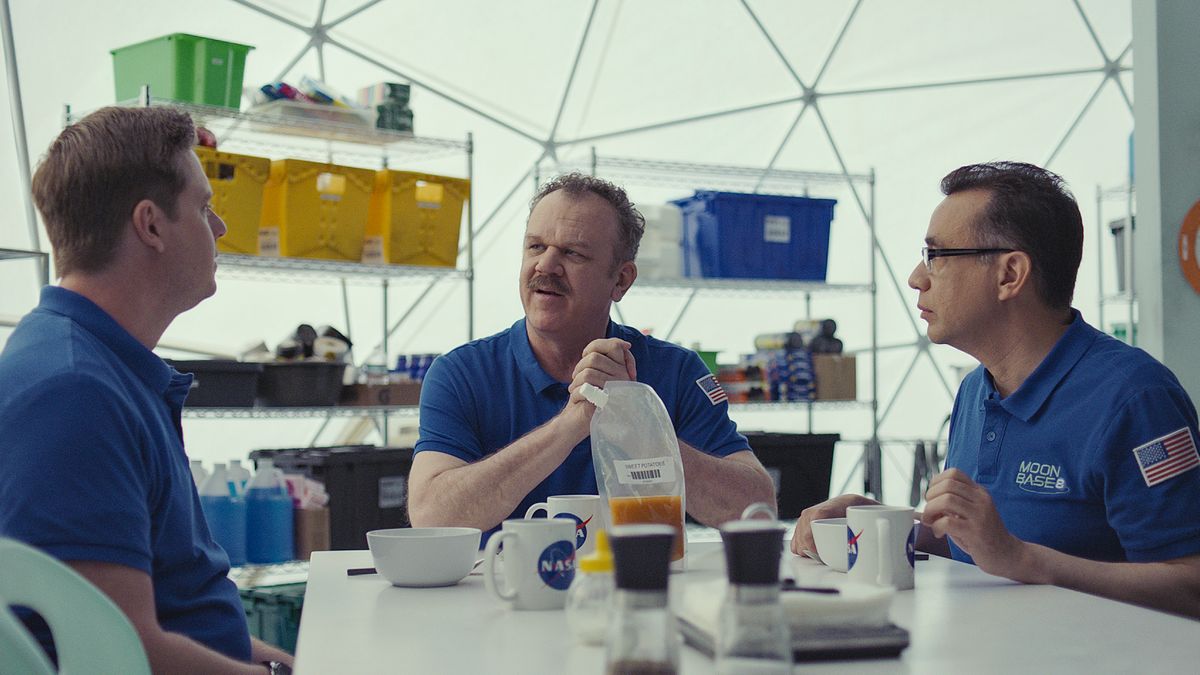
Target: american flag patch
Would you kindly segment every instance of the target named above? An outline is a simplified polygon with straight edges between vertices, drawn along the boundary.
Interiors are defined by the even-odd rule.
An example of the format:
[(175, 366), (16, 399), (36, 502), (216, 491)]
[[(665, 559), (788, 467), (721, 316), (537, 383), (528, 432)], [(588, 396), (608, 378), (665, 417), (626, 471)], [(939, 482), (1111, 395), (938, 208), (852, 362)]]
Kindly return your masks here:
[(725, 391), (721, 386), (714, 375), (710, 374), (696, 380), (695, 382), (710, 401), (712, 405), (716, 405), (729, 399)]
[(1185, 427), (1132, 450), (1147, 486), (1154, 486), (1200, 465), (1200, 456), (1189, 428)]

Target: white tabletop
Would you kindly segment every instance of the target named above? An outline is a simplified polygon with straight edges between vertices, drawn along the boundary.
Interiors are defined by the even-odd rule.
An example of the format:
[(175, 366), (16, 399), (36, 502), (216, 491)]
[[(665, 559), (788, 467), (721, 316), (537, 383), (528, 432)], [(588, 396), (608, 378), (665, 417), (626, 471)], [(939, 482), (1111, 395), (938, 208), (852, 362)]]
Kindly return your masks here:
[[(1200, 662), (1200, 622), (1054, 587), (1020, 585), (985, 573), (972, 566), (935, 557), (917, 563), (916, 590), (898, 593), (891, 608), (892, 621), (910, 631), (911, 644), (898, 659), (797, 664), (796, 672), (911, 673), (1011, 673), (1015, 672), (1144, 673), (1197, 672)], [(602, 673), (604, 649), (574, 644), (561, 611), (514, 611), (487, 593), (481, 577), (473, 574), (456, 586), (436, 589), (396, 588), (378, 575), (347, 577), (346, 569), (373, 565), (368, 551), (317, 552), (312, 559), (297, 648), (297, 673)], [(689, 572), (671, 576), (672, 588), (719, 574), (723, 564), (719, 543), (689, 544)], [(801, 584), (826, 582), (842, 576), (813, 561), (785, 554), (784, 575), (791, 571)], [(713, 673), (713, 661), (686, 645), (682, 650), (681, 673)]]

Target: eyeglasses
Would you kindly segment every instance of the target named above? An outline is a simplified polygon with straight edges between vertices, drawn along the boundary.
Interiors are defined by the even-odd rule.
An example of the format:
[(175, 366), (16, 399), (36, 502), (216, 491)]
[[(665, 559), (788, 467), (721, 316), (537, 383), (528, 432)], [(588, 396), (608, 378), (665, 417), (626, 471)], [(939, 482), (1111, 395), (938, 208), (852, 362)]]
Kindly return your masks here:
[(950, 257), (1013, 252), (1016, 249), (1006, 248), (931, 248), (926, 246), (921, 249), (922, 260), (928, 271), (932, 271), (932, 261), (939, 257)]

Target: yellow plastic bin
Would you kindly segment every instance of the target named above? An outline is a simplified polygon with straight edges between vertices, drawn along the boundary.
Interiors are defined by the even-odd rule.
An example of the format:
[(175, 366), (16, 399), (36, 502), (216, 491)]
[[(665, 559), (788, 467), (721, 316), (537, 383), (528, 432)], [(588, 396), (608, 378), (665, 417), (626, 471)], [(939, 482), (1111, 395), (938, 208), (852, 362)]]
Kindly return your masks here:
[(452, 267), (456, 265), (463, 208), (470, 195), (470, 180), (428, 174), (384, 169), (376, 173), (366, 228), (363, 262)]
[(258, 246), (259, 255), (344, 260), (358, 262), (362, 259), (363, 237), (374, 179), (374, 170), (292, 159), (272, 161), (270, 177), (265, 187)]
[(271, 161), (265, 158), (219, 151), (198, 145), (195, 149), (213, 191), (212, 205), (214, 210), (226, 224), (227, 232), (217, 243), (219, 251), (230, 253), (258, 255), (259, 225), (262, 213), (264, 188), (270, 175)]

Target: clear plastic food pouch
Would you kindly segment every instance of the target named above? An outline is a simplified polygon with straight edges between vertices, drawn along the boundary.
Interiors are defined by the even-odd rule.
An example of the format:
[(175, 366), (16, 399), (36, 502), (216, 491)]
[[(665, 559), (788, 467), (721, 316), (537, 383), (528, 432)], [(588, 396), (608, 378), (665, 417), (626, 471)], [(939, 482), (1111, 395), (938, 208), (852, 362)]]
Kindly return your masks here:
[(671, 559), (673, 568), (682, 570), (686, 547), (686, 538), (683, 527), (686, 504), (683, 467), (678, 443), (672, 423), (660, 398), (652, 388), (642, 383), (626, 381), (610, 381), (602, 390), (585, 383), (579, 393), (598, 407), (591, 421), (591, 447), (599, 492), (609, 505), (609, 521), (611, 525), (634, 523), (658, 523), (672, 526), (677, 532)]

